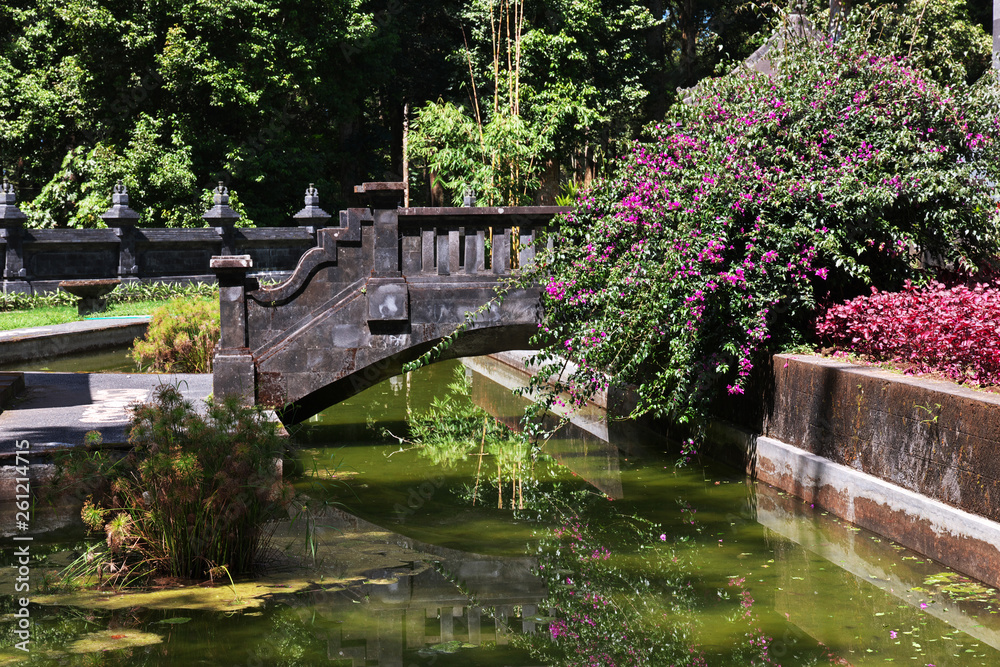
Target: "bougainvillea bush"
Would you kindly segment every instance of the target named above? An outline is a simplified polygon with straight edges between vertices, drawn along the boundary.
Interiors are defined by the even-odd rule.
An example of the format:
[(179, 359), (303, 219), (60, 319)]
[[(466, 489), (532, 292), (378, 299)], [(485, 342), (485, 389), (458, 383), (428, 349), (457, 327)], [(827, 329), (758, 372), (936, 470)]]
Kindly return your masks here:
[(816, 331), (822, 340), (840, 349), (867, 356), (872, 360), (898, 362), (917, 372), (937, 372), (957, 381), (1000, 386), (1000, 290), (987, 284), (973, 286), (959, 285), (949, 288), (937, 282), (922, 288), (908, 284), (901, 292), (881, 292), (873, 288), (872, 293), (829, 308), (816, 322)]
[(873, 54), (847, 39), (839, 45), (800, 45), (775, 59), (779, 71), (772, 79), (741, 68), (728, 76), (705, 82), (694, 105), (678, 105), (624, 160), (618, 175), (584, 194), (575, 211), (556, 223), (553, 250), (541, 253), (532, 277), (545, 285), (541, 358), (554, 373), (566, 356), (580, 365), (570, 381), (582, 396), (610, 381), (637, 383), (640, 401), (637, 410), (691, 424), (695, 441), (710, 399), (717, 390), (744, 393), (752, 369), (779, 347), (802, 338), (819, 297), (838, 300), (867, 292), (870, 285), (895, 290), (920, 272), (915, 257), (924, 252), (946, 265), (970, 271), (999, 248), (991, 184), (997, 182), (995, 80), (942, 87), (894, 56)]

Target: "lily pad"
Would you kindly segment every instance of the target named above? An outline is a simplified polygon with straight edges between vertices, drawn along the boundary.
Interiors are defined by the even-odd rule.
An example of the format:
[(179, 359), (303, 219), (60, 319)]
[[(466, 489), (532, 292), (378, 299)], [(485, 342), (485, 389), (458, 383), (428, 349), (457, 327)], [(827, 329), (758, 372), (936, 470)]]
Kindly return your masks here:
[(174, 617), (154, 622), (157, 624), (181, 624), (186, 623), (192, 620), (190, 617)]
[(79, 654), (94, 653), (109, 650), (117, 650), (157, 644), (162, 642), (162, 637), (156, 634), (129, 629), (116, 629), (97, 632), (84, 635), (67, 646), (65, 650), (70, 653)]

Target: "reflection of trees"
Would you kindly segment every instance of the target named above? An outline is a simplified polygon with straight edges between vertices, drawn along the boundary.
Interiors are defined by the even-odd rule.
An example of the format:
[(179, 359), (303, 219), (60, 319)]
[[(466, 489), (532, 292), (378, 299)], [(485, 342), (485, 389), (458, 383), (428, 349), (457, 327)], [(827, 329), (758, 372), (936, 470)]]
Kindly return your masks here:
[[(68, 607), (33, 607), (31, 611), (32, 627), (30, 650), (21, 664), (77, 666), (96, 665), (103, 667), (143, 667), (155, 665), (191, 664), (228, 665), (265, 665), (279, 667), (295, 667), (317, 664), (326, 660), (326, 638), (303, 622), (287, 607), (274, 608), (264, 615), (230, 614), (184, 610), (164, 611), (137, 607), (107, 611)], [(115, 643), (118, 630), (138, 630), (159, 635), (162, 643), (116, 650)], [(67, 653), (74, 641), (102, 631), (110, 633), (105, 647), (94, 653)], [(191, 622), (175, 625), (158, 621), (180, 616), (191, 617)], [(5, 627), (4, 644), (11, 640)]]
[(532, 487), (535, 452), (530, 443), (471, 400), (471, 383), (462, 366), (458, 366), (445, 394), (434, 398), (427, 408), (419, 411), (407, 408), (408, 437), (394, 436), (402, 443), (406, 443), (418, 449), (421, 455), (437, 465), (451, 468), (472, 458), (476, 461), (475, 482), (458, 495), (472, 505), (479, 504), (514, 509), (525, 509), (525, 486)]
[[(625, 516), (587, 500), (595, 496), (580, 492), (559, 498), (551, 496), (548, 510), (558, 523), (540, 539), (538, 574), (548, 587), (549, 597), (542, 605), (550, 608), (550, 616), (537, 619), (546, 624), (546, 630), (533, 636), (521, 636), (516, 640), (530, 649), (535, 658), (551, 666), (570, 667), (596, 665), (641, 666), (774, 665), (768, 654), (771, 639), (762, 632), (751, 598), (741, 579), (731, 579), (726, 587), (712, 589), (712, 582), (697, 574), (700, 544), (688, 536), (662, 534), (661, 528), (637, 516)], [(706, 629), (699, 618), (712, 597), (729, 609), (729, 646), (719, 646), (717, 628), (711, 650), (704, 647), (703, 633)]]

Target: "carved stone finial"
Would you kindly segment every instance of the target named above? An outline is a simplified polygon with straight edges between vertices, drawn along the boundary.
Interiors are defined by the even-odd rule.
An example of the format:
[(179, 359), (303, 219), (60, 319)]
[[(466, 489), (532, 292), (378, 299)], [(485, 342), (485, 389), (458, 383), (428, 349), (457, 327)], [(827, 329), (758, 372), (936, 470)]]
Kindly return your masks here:
[(213, 200), (215, 205), (228, 205), (229, 201), (229, 195), (228, 190), (223, 181), (220, 180), (213, 192)]
[(6, 175), (4, 175), (2, 185), (0, 185), (0, 222), (13, 221), (22, 221), (26, 219), (25, 215), (18, 207), (16, 203), (16, 195), (14, 187), (9, 181)]
[(319, 195), (314, 183), (310, 183), (305, 192), (304, 202), (306, 206), (293, 216), (301, 226), (318, 226), (331, 218), (329, 214), (319, 207)]
[(205, 220), (222, 222), (223, 224), (230, 223), (234, 223), (241, 216), (229, 207), (229, 192), (223, 181), (219, 180), (217, 186), (213, 191), (213, 200), (214, 206), (202, 216)]
[(474, 207), (476, 204), (475, 190), (470, 187), (466, 187), (464, 191), (463, 200), (463, 207)]
[(120, 227), (123, 225), (134, 224), (139, 218), (139, 214), (129, 207), (129, 197), (125, 186), (122, 180), (118, 180), (112, 191), (112, 207), (100, 216), (111, 227)]

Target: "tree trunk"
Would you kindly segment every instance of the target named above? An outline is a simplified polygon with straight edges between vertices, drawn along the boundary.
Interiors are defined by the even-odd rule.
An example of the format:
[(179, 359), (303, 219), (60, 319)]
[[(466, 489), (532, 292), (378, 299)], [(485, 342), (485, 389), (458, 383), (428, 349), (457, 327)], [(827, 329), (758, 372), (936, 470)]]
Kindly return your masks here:
[(697, 36), (699, 27), (696, 18), (697, 13), (692, 0), (682, 0), (678, 5), (678, 23), (681, 43), (680, 68), (684, 85), (690, 85), (694, 83), (697, 60)]
[(666, 35), (666, 23), (663, 19), (666, 9), (664, 0), (648, 0), (647, 6), (652, 16), (658, 22), (646, 32), (645, 46), (648, 57), (653, 66), (647, 84), (649, 92), (646, 102), (646, 120), (653, 120), (662, 118), (666, 113), (673, 94), (669, 86), (669, 69), (667, 61)]
[(541, 184), (538, 192), (537, 201), (539, 205), (555, 205), (555, 199), (560, 193), (560, 165), (555, 159), (551, 159), (546, 162), (545, 168), (541, 176)]

